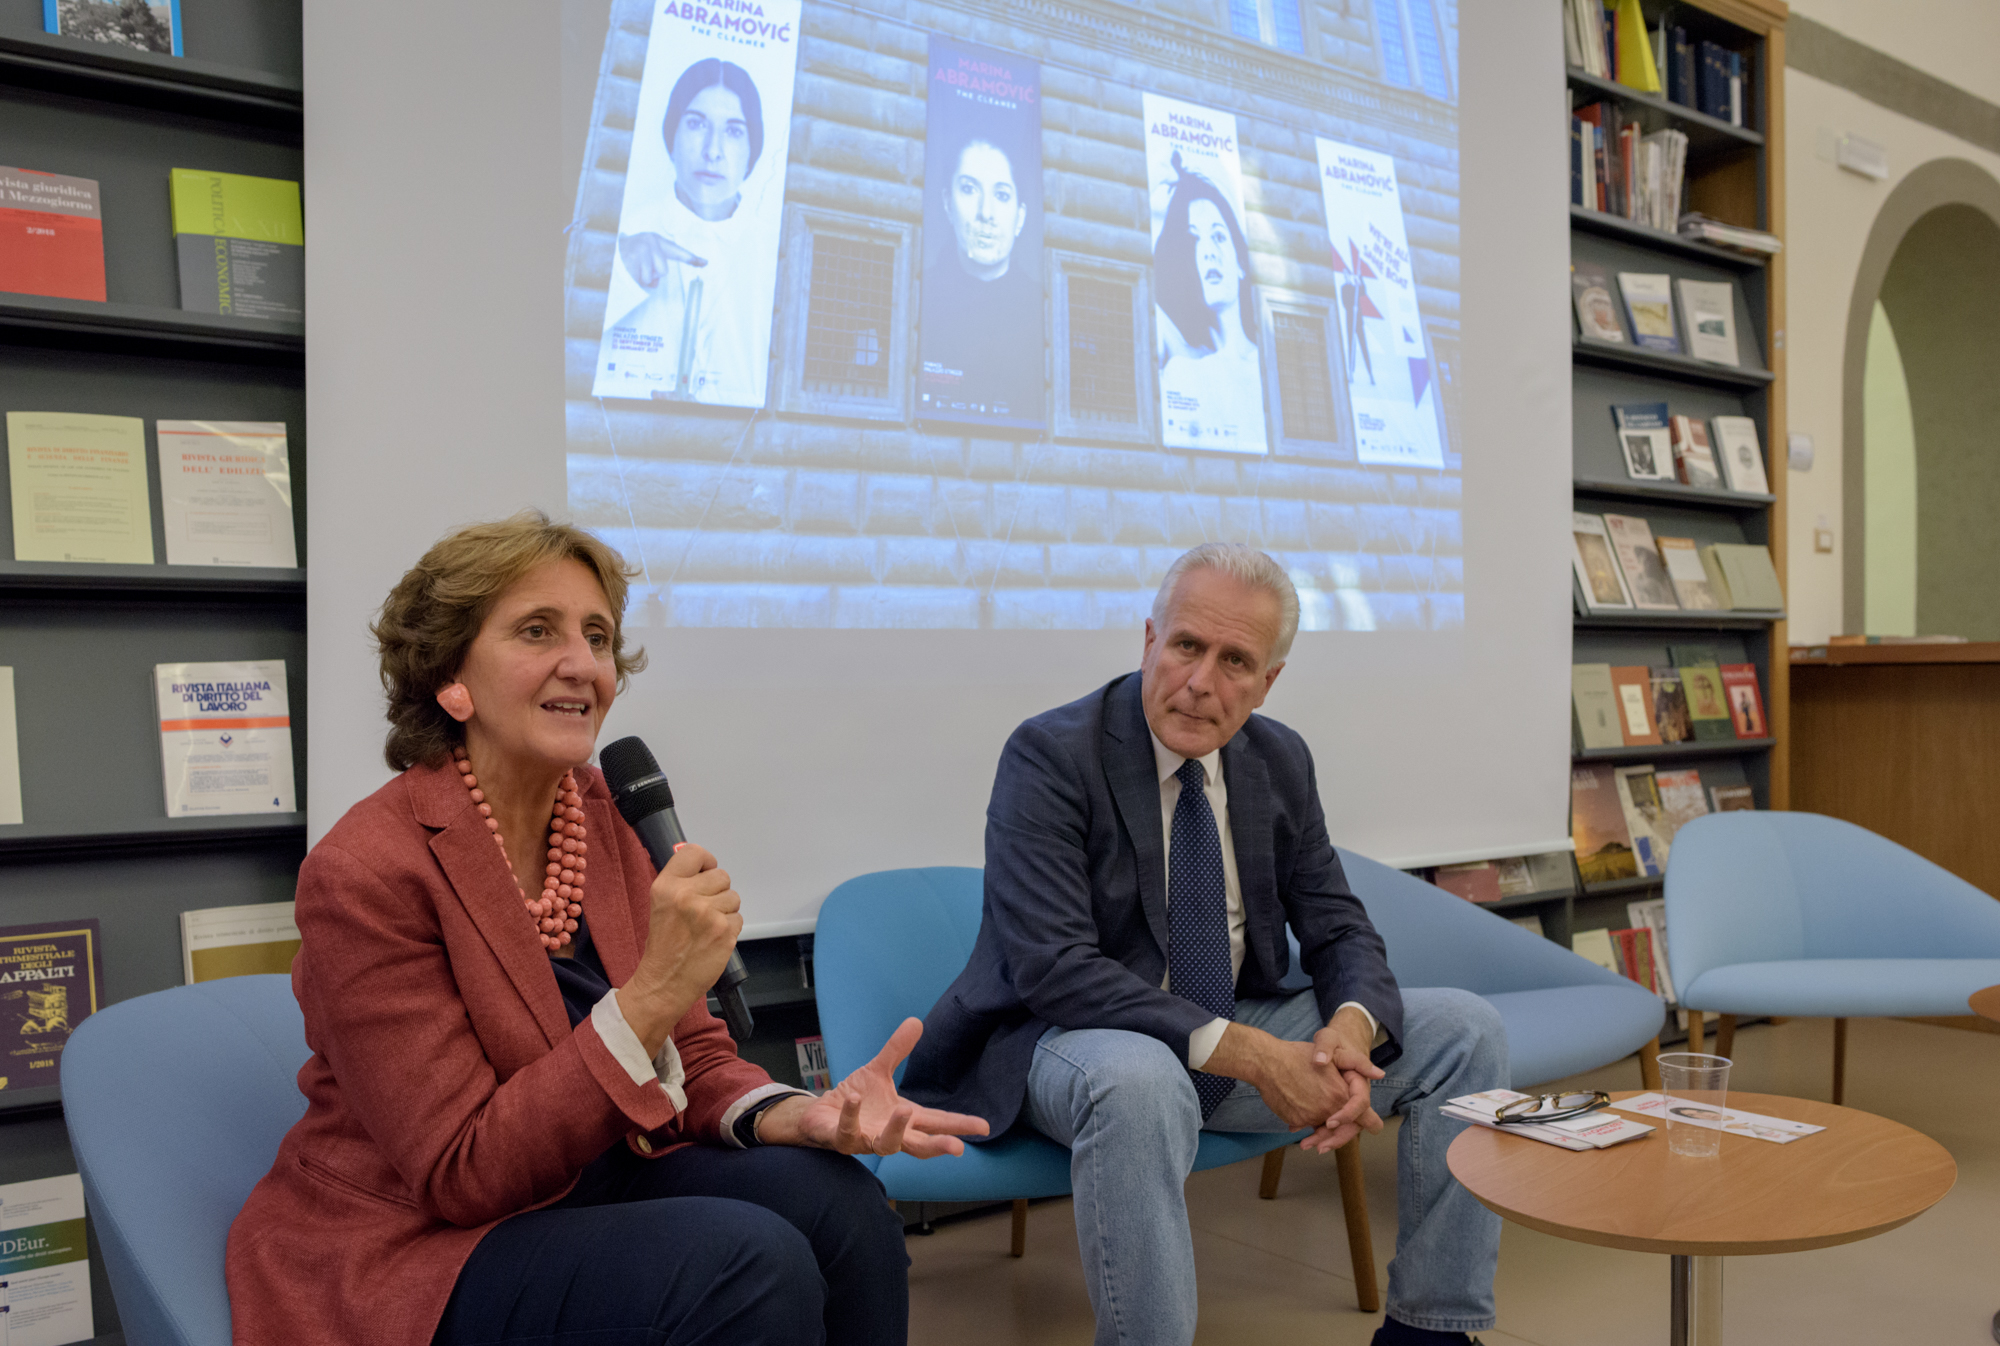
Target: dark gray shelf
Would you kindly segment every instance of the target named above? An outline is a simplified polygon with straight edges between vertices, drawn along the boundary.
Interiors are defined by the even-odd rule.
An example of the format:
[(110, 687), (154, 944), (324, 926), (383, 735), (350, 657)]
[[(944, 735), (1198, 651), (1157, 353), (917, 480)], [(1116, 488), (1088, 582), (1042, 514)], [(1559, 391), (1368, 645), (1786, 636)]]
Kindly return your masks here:
[(1573, 626), (1581, 628), (1753, 629), (1760, 628), (1771, 622), (1785, 619), (1783, 611), (1635, 612), (1573, 613)]
[(1762, 389), (1774, 381), (1775, 375), (1769, 370), (1734, 367), (1698, 360), (1688, 356), (1651, 351), (1631, 346), (1611, 345), (1574, 338), (1572, 348), (1574, 362), (1671, 377), (1731, 389)]
[(0, 84), (151, 107), (157, 109), (269, 127), (302, 129), (302, 82), (267, 73), (50, 34), (13, 32), (0, 34)]
[(1580, 897), (1585, 898), (1611, 897), (1653, 889), (1663, 885), (1664, 876), (1642, 876), (1599, 884), (1586, 884)]
[(165, 598), (226, 599), (303, 598), (306, 582), (304, 569), (168, 565), (98, 565), (0, 560), (0, 598), (50, 597), (71, 598)]
[(94, 350), (109, 344), (150, 354), (233, 359), (257, 358), (260, 362), (304, 365), (305, 332), (303, 324), (222, 317), (140, 305), (78, 300), (0, 292), (0, 339), (46, 346), (51, 338), (86, 339)]
[(1575, 762), (1612, 761), (1641, 762), (1655, 760), (1681, 760), (1730, 755), (1747, 752), (1767, 752), (1774, 746), (1775, 739), (1767, 738), (1696, 741), (1671, 744), (1640, 745), (1578, 751), (1572, 756)]
[(1673, 482), (1628, 480), (1624, 481), (1575, 479), (1572, 488), (1576, 494), (1626, 499), (1662, 500), (1682, 504), (1747, 513), (1759, 513), (1775, 504), (1775, 495), (1705, 489)]
[(1637, 244), (1641, 246), (1746, 272), (1762, 270), (1768, 260), (1764, 255), (1741, 252), (1693, 240), (1615, 215), (1571, 204), (1570, 215), (1573, 228)]
[(1689, 136), (1688, 152), (1691, 158), (1715, 151), (1737, 151), (1763, 146), (1766, 138), (1760, 133), (1705, 114), (1656, 94), (1645, 93), (1612, 80), (1599, 78), (1573, 66), (1566, 68), (1568, 87), (1596, 98), (1609, 98), (1633, 108), (1649, 110)]
[(1503, 897), (1495, 903), (1476, 903), (1482, 910), (1499, 911), (1528, 907), (1538, 907), (1554, 903), (1562, 903), (1574, 895), (1571, 889), (1558, 889)]
[(231, 843), (303, 843), (307, 831), (303, 812), (194, 818), (166, 818), (109, 820), (96, 827), (50, 826), (31, 823), (0, 827), (0, 856), (28, 856), (38, 860), (62, 853), (208, 848)]

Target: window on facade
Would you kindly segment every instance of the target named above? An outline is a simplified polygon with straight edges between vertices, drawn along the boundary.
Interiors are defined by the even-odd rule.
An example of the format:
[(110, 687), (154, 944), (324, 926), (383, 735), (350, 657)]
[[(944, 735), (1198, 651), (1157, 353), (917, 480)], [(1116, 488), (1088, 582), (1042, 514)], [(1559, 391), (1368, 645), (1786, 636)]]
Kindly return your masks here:
[(1275, 309), (1271, 313), (1273, 341), (1284, 438), (1333, 442), (1338, 435), (1325, 320), (1320, 316)]
[(1304, 36), (1300, 10), (1300, 0), (1230, 0), (1232, 32), (1236, 35), (1287, 51), (1304, 54)]
[(1389, 83), (1417, 90), (1437, 99), (1448, 100), (1452, 97), (1451, 79), (1445, 56), (1444, 39), (1435, 0), (1374, 0), (1377, 37), (1384, 79)]
[(803, 383), (808, 391), (850, 396), (880, 396), (888, 392), (890, 377), (888, 354), (894, 291), (895, 247), (819, 232), (813, 239)]
[(1077, 420), (1105, 420), (1128, 423), (1137, 418), (1138, 400), (1134, 342), (1133, 288), (1130, 284), (1075, 275), (1068, 279), (1069, 408)]

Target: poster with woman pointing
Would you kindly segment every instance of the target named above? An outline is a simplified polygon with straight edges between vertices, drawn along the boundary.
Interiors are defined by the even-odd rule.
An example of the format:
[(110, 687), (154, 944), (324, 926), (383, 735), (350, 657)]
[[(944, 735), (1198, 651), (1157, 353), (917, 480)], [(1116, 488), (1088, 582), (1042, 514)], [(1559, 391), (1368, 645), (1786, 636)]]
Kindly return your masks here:
[(1147, 92), (1142, 96), (1153, 246), (1153, 274), (1163, 438), (1166, 447), (1261, 453), (1267, 452), (1261, 361), (1249, 250), (1244, 229), (1235, 116)]
[(713, 8), (685, 0), (662, 0), (654, 11), (634, 123), (593, 391), (596, 397), (676, 400), (759, 408), (766, 402), (770, 339), (802, 0), (768, 0)]

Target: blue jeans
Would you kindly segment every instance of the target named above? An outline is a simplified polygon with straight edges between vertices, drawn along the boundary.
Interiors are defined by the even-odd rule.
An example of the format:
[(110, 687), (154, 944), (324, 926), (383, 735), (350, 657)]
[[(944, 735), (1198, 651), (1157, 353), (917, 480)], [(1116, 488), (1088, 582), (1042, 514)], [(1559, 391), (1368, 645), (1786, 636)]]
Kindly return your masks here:
[[(1194, 1088), (1179, 1054), (1152, 1037), (1123, 1030), (1049, 1030), (1038, 1043), (1029, 1076), (1028, 1114), (1035, 1129), (1071, 1148), (1077, 1233), (1096, 1322), (1096, 1346), (1180, 1346), (1193, 1340), (1197, 1311), (1194, 1260), (1183, 1192), (1203, 1126)], [(1389, 1272), (1387, 1311), (1405, 1324), (1434, 1330), (1470, 1332), (1494, 1326), (1493, 1284), (1501, 1224), (1448, 1173), (1445, 1150), (1465, 1125), (1437, 1113), (1443, 1100), (1508, 1084), (1507, 1044), (1498, 1011), (1477, 995), (1447, 988), (1404, 991), (1403, 1053), (1372, 1086), (1371, 1102), (1378, 1114), (1403, 1116), (1398, 1143), (1398, 1236)], [(1285, 1040), (1306, 1041), (1323, 1026), (1311, 990), (1285, 998), (1239, 1001), (1237, 1020)], [(1289, 1132), (1250, 1084), (1240, 1082), (1206, 1123), (1214, 1131)]]

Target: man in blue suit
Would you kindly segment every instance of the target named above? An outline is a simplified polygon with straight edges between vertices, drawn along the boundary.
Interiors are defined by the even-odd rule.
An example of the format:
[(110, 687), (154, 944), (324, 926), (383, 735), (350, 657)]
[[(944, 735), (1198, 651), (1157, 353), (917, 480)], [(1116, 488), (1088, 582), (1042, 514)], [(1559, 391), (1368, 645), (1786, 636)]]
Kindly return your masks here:
[[(1183, 1192), (1201, 1131), (1312, 1131), (1303, 1146), (1326, 1153), (1399, 1113), (1399, 1230), (1379, 1346), (1470, 1342), (1468, 1333), (1490, 1327), (1500, 1222), (1449, 1176), (1444, 1152), (1462, 1125), (1438, 1114), (1443, 1099), (1507, 1085), (1505, 1030), (1486, 1001), (1452, 989), (1400, 992), (1364, 908), (1348, 887), (1322, 815), (1311, 756), (1299, 734), (1254, 712), (1281, 671), (1299, 620), (1296, 591), (1276, 561), (1244, 545), (1199, 546), (1169, 567), (1147, 624), (1141, 670), (1019, 726), (1003, 751), (987, 815), (984, 917), (969, 965), (930, 1013), (902, 1086), (906, 1098), (986, 1118), (994, 1137), (1023, 1123), (1071, 1148), (1075, 1219), (1101, 1346), (1185, 1346), (1196, 1325), (1194, 1262)], [(1287, 923), (1297, 936), (1312, 989), (1288, 993)]]

